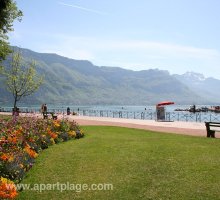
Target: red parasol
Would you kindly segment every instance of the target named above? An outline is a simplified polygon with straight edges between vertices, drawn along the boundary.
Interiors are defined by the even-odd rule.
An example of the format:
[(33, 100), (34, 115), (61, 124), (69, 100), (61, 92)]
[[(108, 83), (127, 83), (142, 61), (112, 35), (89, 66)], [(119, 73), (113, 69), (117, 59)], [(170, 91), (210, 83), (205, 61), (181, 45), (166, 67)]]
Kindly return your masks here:
[(163, 101), (165, 102), (161, 102), (156, 105), (158, 106), (162, 106), (174, 104), (174, 102), (168, 101)]

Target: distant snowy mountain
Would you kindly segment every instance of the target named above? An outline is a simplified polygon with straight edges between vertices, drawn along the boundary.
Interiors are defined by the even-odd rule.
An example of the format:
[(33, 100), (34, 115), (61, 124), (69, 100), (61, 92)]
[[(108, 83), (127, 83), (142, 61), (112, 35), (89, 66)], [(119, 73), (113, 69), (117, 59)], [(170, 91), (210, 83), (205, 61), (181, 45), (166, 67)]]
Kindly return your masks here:
[(195, 82), (196, 83), (200, 83), (201, 81), (205, 81), (206, 79), (204, 75), (199, 73), (191, 72), (186, 72), (186, 73), (181, 76), (183, 76), (185, 80), (189, 80)]
[(220, 94), (219, 92), (220, 80), (216, 79), (211, 77), (207, 78), (202, 74), (193, 72), (186, 72), (185, 74), (179, 75), (176, 74), (174, 75), (173, 76), (183, 83), (185, 84), (198, 95), (204, 98), (208, 101), (210, 101), (218, 103), (220, 102)]

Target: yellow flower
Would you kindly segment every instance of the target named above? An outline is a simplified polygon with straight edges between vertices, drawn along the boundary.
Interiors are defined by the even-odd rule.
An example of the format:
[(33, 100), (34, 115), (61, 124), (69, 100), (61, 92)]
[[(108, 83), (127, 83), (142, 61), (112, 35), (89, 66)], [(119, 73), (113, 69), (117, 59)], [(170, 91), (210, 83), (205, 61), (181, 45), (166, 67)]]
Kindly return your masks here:
[(55, 144), (55, 142), (53, 138), (52, 138), (49, 140), (53, 143), (51, 144)]
[(74, 137), (76, 136), (76, 132), (72, 130), (73, 131), (70, 131), (68, 132), (69, 136)]
[(60, 125), (58, 121), (54, 121), (54, 126), (56, 127), (60, 127)]
[(9, 180), (7, 178), (1, 177), (1, 183), (6, 184), (4, 183), (8, 183)]
[(9, 163), (10, 162), (14, 161), (14, 156), (12, 155), (10, 155), (8, 159)]
[(19, 164), (19, 165), (21, 169), (25, 167), (24, 166), (23, 164)]

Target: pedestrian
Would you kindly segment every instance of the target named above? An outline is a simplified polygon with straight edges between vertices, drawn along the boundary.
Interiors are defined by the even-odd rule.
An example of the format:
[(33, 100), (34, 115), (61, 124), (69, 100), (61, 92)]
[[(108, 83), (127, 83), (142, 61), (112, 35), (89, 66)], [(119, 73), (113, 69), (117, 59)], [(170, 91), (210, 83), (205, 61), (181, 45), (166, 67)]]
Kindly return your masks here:
[(71, 108), (67, 107), (67, 115), (70, 115), (70, 109)]
[(40, 112), (43, 113), (44, 111), (44, 104), (42, 104), (41, 107)]
[(44, 104), (43, 111), (45, 113), (47, 113), (47, 104)]

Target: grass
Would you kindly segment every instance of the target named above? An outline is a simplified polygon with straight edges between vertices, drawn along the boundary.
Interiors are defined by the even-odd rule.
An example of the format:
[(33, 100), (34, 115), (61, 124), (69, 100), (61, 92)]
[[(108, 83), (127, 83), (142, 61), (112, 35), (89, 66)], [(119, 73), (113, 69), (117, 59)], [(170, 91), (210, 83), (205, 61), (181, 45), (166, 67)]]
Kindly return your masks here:
[(11, 118), (13, 116), (9, 115), (0, 115), (0, 119), (6, 119), (7, 120)]
[(123, 199), (187, 199), (219, 199), (220, 195), (220, 140), (170, 134), (159, 133), (142, 130), (114, 127), (108, 127), (88, 126), (83, 128), (86, 134), (85, 138), (55, 145), (41, 153), (34, 166), (30, 171), (22, 183), (27, 183), (32, 185), (38, 183), (48, 183), (53, 184), (57, 183), (86, 184), (110, 183), (113, 184), (113, 190), (103, 191), (91, 191), (91, 190), (79, 192), (73, 191), (44, 191), (40, 192), (27, 190), (21, 192), (18, 199), (67, 199), (92, 199), (110, 199), (114, 200)]

